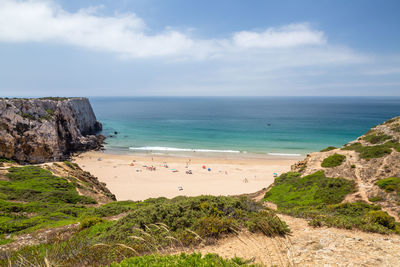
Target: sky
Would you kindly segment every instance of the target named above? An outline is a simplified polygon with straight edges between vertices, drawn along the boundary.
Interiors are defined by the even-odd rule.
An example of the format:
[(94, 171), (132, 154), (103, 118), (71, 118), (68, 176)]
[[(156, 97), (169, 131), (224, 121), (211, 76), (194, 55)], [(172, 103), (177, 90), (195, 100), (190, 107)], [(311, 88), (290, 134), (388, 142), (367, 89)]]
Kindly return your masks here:
[(300, 0), (205, 0), (199, 1), (173, 0), (0, 0), (0, 96), (400, 96), (400, 0), (320, 0), (316, 1)]

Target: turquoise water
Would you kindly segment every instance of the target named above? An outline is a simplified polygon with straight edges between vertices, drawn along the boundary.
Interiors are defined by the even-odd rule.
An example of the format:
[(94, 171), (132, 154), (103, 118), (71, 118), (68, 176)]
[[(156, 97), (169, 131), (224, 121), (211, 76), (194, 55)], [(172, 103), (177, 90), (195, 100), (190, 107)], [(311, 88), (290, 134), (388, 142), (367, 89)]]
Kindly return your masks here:
[[(105, 98), (95, 97), (90, 99), (98, 120), (103, 123), (103, 134), (107, 136), (115, 135), (111, 138), (107, 138), (106, 150), (128, 153), (189, 153), (193, 151), (205, 153), (230, 153), (271, 154), (298, 154), (302, 155), (319, 150), (330, 145), (340, 146), (358, 137), (374, 126), (392, 117), (400, 115), (400, 97), (196, 97), (143, 97)], [(114, 135), (115, 130), (119, 133)]]

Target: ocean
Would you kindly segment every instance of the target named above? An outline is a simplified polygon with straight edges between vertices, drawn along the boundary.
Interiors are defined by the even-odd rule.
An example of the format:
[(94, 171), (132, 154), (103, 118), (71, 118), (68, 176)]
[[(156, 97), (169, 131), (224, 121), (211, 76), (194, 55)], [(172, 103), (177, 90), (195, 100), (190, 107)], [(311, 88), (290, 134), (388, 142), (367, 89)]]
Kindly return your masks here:
[(105, 147), (107, 151), (117, 153), (145, 153), (182, 155), (199, 153), (219, 155), (243, 155), (302, 156), (314, 151), (318, 151), (328, 146), (341, 146), (363, 134), (372, 127), (400, 114), (400, 97), (89, 97), (98, 120), (103, 124), (103, 135), (107, 136)]

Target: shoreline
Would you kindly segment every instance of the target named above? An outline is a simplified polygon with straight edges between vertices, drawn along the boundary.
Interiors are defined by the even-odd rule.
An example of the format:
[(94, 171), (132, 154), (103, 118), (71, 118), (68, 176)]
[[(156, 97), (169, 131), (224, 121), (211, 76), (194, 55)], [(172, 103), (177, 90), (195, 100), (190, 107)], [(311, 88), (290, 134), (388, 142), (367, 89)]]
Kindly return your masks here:
[[(295, 153), (275, 152), (261, 153), (242, 151), (236, 151), (230, 152), (227, 150), (219, 150), (197, 149), (187, 149), (167, 150), (152, 150), (136, 149), (124, 148), (126, 149), (118, 148), (111, 148), (106, 146), (104, 150), (101, 150), (101, 153), (113, 155), (130, 156), (145, 156), (143, 157), (152, 156), (157, 157), (200, 158), (225, 159), (234, 159), (238, 160), (251, 159), (251, 160), (256, 159), (256, 160), (260, 159), (273, 160), (280, 159), (284, 160), (289, 159), (295, 159), (300, 160), (306, 157), (308, 154), (313, 152), (313, 151), (305, 153)], [(167, 147), (164, 148), (168, 149)]]
[[(163, 197), (171, 198), (182, 195), (187, 196), (210, 195), (235, 195), (253, 193), (269, 186), (274, 180), (274, 173), (280, 174), (290, 170), (290, 166), (305, 157), (270, 156), (261, 158), (247, 157), (247, 153), (244, 157), (234, 157), (207, 155), (205, 156), (197, 152), (196, 156), (181, 155), (129, 154), (118, 154), (107, 151), (91, 151), (82, 153), (73, 157), (73, 162), (78, 163), (83, 170), (88, 171), (99, 179), (99, 181), (105, 183), (112, 193), (116, 195), (118, 200), (144, 200), (148, 198)], [(151, 165), (156, 170), (150, 170)], [(190, 170), (193, 174), (186, 174)]]

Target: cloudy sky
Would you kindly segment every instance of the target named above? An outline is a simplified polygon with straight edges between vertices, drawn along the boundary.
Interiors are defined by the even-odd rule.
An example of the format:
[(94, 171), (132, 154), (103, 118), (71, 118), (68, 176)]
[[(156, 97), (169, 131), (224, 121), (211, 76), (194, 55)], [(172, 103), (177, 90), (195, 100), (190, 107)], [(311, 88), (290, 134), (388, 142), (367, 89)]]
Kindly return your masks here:
[(400, 96), (400, 0), (335, 0), (302, 1), (272, 0), (204, 0), (200, 1), (172, 0), (36, 0), (30, 1), (0, 0), (0, 96), (45, 96), (49, 95), (86, 96), (238, 96), (334, 95), (369, 96), (383, 95)]

